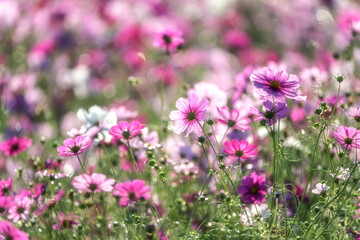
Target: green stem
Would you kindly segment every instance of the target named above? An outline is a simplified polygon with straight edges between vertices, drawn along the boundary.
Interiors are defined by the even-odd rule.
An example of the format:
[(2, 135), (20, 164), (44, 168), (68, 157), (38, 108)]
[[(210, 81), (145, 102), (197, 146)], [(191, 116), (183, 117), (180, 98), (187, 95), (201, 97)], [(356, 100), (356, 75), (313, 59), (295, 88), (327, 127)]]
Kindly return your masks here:
[(83, 165), (78, 154), (76, 154), (78, 160), (81, 166), (83, 173), (86, 173)]
[(140, 179), (143, 179), (143, 177), (139, 169), (134, 156), (133, 151), (130, 145), (129, 139), (127, 139), (127, 145), (129, 150), (130, 156), (132, 163), (133, 167), (136, 169), (138, 176), (139, 174)]

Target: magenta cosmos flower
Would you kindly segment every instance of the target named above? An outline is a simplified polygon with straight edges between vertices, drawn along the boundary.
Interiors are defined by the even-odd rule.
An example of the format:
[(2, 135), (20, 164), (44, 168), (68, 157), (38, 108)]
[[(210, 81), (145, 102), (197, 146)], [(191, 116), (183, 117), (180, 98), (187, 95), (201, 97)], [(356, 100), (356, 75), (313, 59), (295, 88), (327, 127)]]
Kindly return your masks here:
[[(25, 232), (24, 232), (13, 226), (12, 225), (11, 223), (5, 220), (4, 220), (0, 222), (0, 239), (5, 239), (5, 240), (9, 239), (14, 240), (28, 240), (28, 237)], [(1, 238), (2, 237), (4, 238)]]
[(334, 132), (333, 133), (334, 136), (343, 146), (344, 147), (348, 149), (357, 148), (359, 148), (360, 144), (360, 131), (352, 127), (339, 126), (337, 130)]
[(22, 152), (26, 149), (32, 144), (32, 140), (25, 137), (21, 138), (19, 138), (16, 136), (14, 136), (14, 137), (5, 141), (0, 144), (0, 149), (5, 155), (10, 156), (15, 156)]
[(265, 201), (266, 190), (265, 179), (265, 178), (259, 175), (258, 175), (254, 172), (252, 172), (250, 176), (247, 176), (243, 177), (242, 181), (242, 185), (238, 188), (238, 192), (242, 197), (242, 201), (248, 204), (259, 204)]
[(72, 138), (68, 138), (64, 140), (64, 146), (59, 146), (57, 149), (59, 157), (60, 156), (73, 156), (78, 155), (82, 153), (89, 148), (90, 148), (92, 141), (90, 138), (83, 136), (78, 136), (74, 139)]
[(201, 98), (197, 95), (193, 93), (190, 93), (188, 99), (181, 98), (177, 100), (176, 105), (178, 111), (172, 111), (169, 116), (172, 121), (173, 121), (174, 125), (174, 132), (179, 134), (186, 130), (186, 138), (191, 132), (198, 133), (202, 131), (200, 124), (202, 124), (199, 122), (205, 120), (205, 112), (209, 102), (206, 98), (199, 99)]
[(8, 217), (10, 219), (14, 222), (16, 223), (17, 222), (21, 219), (25, 221), (27, 221), (30, 216), (29, 217), (30, 209), (31, 205), (33, 201), (28, 197), (24, 197), (19, 200), (16, 200), (15, 198), (14, 205), (10, 207)]
[(184, 41), (182, 37), (182, 32), (178, 30), (174, 29), (165, 29), (157, 34), (153, 44), (156, 47), (163, 48), (167, 52), (171, 52), (175, 51), (183, 45)]
[(119, 183), (114, 186), (115, 191), (114, 189), (113, 195), (121, 198), (119, 200), (119, 205), (123, 207), (129, 206), (128, 205), (132, 202), (137, 202), (141, 200), (146, 200), (150, 199), (150, 192), (149, 194), (150, 189), (143, 180), (136, 179), (132, 181), (131, 182)]
[(270, 127), (271, 126), (278, 121), (276, 120), (285, 118), (290, 110), (287, 106), (286, 102), (276, 102), (274, 107), (274, 103), (271, 101), (266, 101), (263, 103), (264, 111), (261, 111), (256, 108), (252, 107), (251, 107), (249, 112), (255, 115), (255, 116), (254, 120), (257, 121), (266, 120), (266, 121)]
[(255, 147), (254, 143), (249, 145), (247, 141), (243, 140), (239, 141), (235, 139), (234, 139), (230, 141), (226, 141), (224, 144), (225, 146), (223, 150), (233, 158), (241, 160), (242, 162), (246, 160), (255, 156), (258, 152), (255, 148)]
[(220, 116), (221, 117), (216, 120), (220, 123), (228, 126), (228, 127), (244, 131), (247, 130), (251, 129), (251, 128), (248, 124), (252, 123), (250, 122), (252, 121), (248, 118), (244, 118), (239, 116), (239, 111), (235, 109), (232, 109), (231, 114), (226, 106), (224, 106), (220, 108), (217, 108), (217, 110)]
[(277, 71), (269, 67), (265, 67), (260, 71), (254, 71), (250, 78), (250, 79), (254, 84), (257, 89), (259, 94), (265, 99), (274, 99), (285, 102), (286, 98), (303, 101), (306, 101), (306, 96), (302, 96), (298, 94), (298, 90), (300, 86), (299, 78), (295, 75), (289, 74), (284, 71)]
[(72, 182), (73, 187), (81, 191), (90, 192), (111, 192), (113, 189), (113, 184), (115, 183), (114, 179), (108, 179), (105, 175), (98, 173), (92, 173), (91, 175), (83, 174), (74, 178)]
[(3, 196), (8, 194), (12, 187), (12, 184), (13, 182), (11, 178), (7, 178), (6, 180), (1, 180), (0, 183), (0, 196)]
[(129, 123), (126, 121), (122, 121), (117, 124), (119, 125), (112, 126), (110, 131), (109, 134), (113, 136), (116, 139), (126, 139), (124, 140), (130, 139), (140, 134), (145, 125), (141, 124), (139, 121), (135, 120)]

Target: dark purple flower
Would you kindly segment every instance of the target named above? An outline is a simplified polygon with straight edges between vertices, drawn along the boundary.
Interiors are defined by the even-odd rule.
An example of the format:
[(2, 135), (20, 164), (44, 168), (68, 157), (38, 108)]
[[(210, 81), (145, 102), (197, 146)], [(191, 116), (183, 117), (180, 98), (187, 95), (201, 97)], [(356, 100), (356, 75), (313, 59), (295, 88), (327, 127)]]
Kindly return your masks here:
[(259, 204), (265, 201), (266, 190), (265, 179), (265, 178), (259, 175), (258, 175), (254, 172), (252, 172), (250, 176), (247, 176), (243, 177), (242, 181), (242, 185), (238, 188), (238, 192), (242, 197), (242, 201), (248, 204)]
[(287, 106), (286, 102), (276, 102), (274, 106), (274, 103), (270, 101), (265, 101), (263, 104), (265, 110), (261, 111), (257, 109), (252, 107), (250, 108), (250, 112), (256, 116), (254, 119), (256, 121), (266, 120), (266, 121), (270, 127), (271, 126), (275, 123), (276, 123), (277, 119), (281, 119), (286, 117), (288, 111), (290, 111), (290, 110)]

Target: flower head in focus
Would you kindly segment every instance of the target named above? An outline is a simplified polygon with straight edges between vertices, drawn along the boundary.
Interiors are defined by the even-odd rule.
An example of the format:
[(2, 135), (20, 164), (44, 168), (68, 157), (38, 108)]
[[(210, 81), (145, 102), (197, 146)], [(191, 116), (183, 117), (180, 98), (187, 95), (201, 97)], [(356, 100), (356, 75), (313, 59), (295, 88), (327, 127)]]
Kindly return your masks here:
[(169, 116), (172, 121), (173, 121), (174, 125), (174, 132), (179, 134), (186, 130), (186, 138), (191, 132), (198, 133), (202, 131), (200, 124), (205, 118), (205, 112), (209, 102), (205, 97), (201, 99), (197, 94), (191, 93), (187, 99), (181, 98), (176, 102), (176, 106), (179, 111), (172, 111)]

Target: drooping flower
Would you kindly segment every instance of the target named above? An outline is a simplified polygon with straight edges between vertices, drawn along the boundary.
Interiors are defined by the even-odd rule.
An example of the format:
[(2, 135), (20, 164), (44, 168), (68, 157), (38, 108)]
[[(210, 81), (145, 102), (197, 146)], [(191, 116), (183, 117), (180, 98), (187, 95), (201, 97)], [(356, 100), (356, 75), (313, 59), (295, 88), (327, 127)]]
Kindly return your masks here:
[(122, 121), (120, 122), (116, 125), (111, 127), (111, 129), (109, 133), (111, 135), (116, 139), (126, 139), (124, 140), (130, 139), (140, 134), (145, 125), (141, 124), (139, 121), (135, 120), (129, 123), (126, 121)]
[(237, 160), (238, 159), (243, 162), (244, 161), (255, 156), (258, 152), (255, 148), (255, 144), (250, 144), (245, 140), (237, 141), (239, 140), (234, 139), (230, 141), (226, 141), (224, 144), (225, 146), (223, 150), (232, 157)]
[(312, 190), (312, 193), (319, 195), (322, 195), (326, 193), (326, 191), (327, 191), (331, 188), (324, 183), (318, 183), (317, 185), (316, 183), (316, 188)]
[(12, 182), (13, 182), (11, 178), (7, 178), (6, 180), (1, 180), (0, 183), (0, 196), (4, 196), (8, 194), (12, 187)]
[(105, 175), (98, 173), (92, 173), (91, 175), (85, 174), (83, 174), (74, 178), (72, 182), (73, 187), (81, 191), (90, 192), (111, 192), (113, 189), (113, 185), (116, 181), (113, 179), (108, 179)]
[(284, 71), (277, 71), (269, 67), (265, 67), (260, 71), (254, 71), (250, 78), (250, 79), (254, 84), (257, 89), (258, 93), (265, 99), (269, 100), (273, 99), (280, 101), (285, 101), (287, 98), (302, 101), (306, 101), (306, 96), (302, 96), (298, 94), (298, 90), (300, 86), (299, 78), (295, 75), (289, 74)]
[(271, 212), (267, 204), (265, 203), (261, 203), (263, 204), (254, 204), (250, 206), (245, 208), (246, 213), (243, 213), (241, 216), (241, 221), (242, 221), (244, 225), (251, 225), (255, 224), (257, 220), (264, 221), (262, 220), (266, 220), (270, 217), (271, 213)]
[(25, 137), (19, 138), (16, 136), (14, 136), (14, 137), (5, 141), (0, 144), (0, 149), (5, 155), (10, 156), (15, 156), (22, 152), (26, 149), (32, 144), (32, 140)]
[(186, 138), (191, 132), (198, 133), (202, 131), (200, 124), (205, 118), (205, 114), (206, 108), (209, 102), (206, 98), (200, 99), (198, 95), (191, 93), (187, 99), (181, 98), (176, 102), (176, 106), (179, 111), (172, 111), (169, 116), (172, 121), (173, 121), (174, 125), (174, 133), (179, 134), (186, 130)]
[(222, 107), (217, 109), (220, 116), (221, 117), (216, 120), (220, 123), (228, 126), (228, 127), (243, 131), (251, 129), (251, 128), (248, 124), (252, 123), (251, 122), (251, 120), (249, 118), (241, 117), (239, 111), (235, 109), (232, 109), (230, 114), (228, 107), (224, 106)]
[(358, 148), (360, 147), (360, 131), (352, 127), (339, 126), (337, 130), (334, 132), (333, 133), (334, 136), (337, 140), (343, 147), (347, 149)]
[(129, 204), (133, 202), (137, 202), (141, 200), (146, 200), (150, 199), (150, 189), (143, 180), (136, 179), (130, 182), (119, 183), (114, 186), (114, 190), (113, 195), (121, 198), (119, 200), (119, 205), (123, 207), (125, 207), (129, 205)]
[(36, 217), (37, 216), (39, 216), (43, 213), (48, 209), (52, 207), (64, 196), (65, 192), (65, 190), (61, 189), (55, 194), (54, 198), (50, 199), (44, 204), (38, 208), (35, 212)]
[(64, 140), (64, 146), (59, 146), (57, 149), (59, 157), (60, 156), (74, 156), (78, 155), (82, 153), (90, 147), (92, 143), (92, 140), (89, 138), (82, 136), (77, 136), (75, 139), (71, 138), (66, 138), (68, 139)]
[(20, 199), (16, 199), (14, 202), (14, 204), (11, 208), (10, 206), (8, 217), (10, 219), (14, 222), (16, 223), (17, 222), (21, 219), (25, 221), (27, 221), (29, 218), (30, 209), (32, 202), (32, 200), (28, 197), (24, 197)]
[(0, 237), (3, 237), (3, 239), (8, 240), (27, 240), (29, 239), (25, 232), (22, 231), (15, 227), (9, 222), (5, 220), (4, 220), (0, 222)]
[(173, 52), (179, 48), (184, 43), (184, 39), (182, 37), (182, 32), (176, 29), (172, 29), (168, 28), (170, 29), (165, 29), (157, 34), (153, 44), (156, 47), (162, 48), (168, 52)]
[(264, 111), (260, 111), (259, 109), (252, 107), (250, 108), (249, 112), (255, 115), (254, 121), (259, 121), (264, 120), (269, 124), (267, 125), (271, 126), (276, 123), (278, 119), (282, 119), (286, 117), (287, 114), (290, 110), (287, 106), (286, 102), (275, 102), (275, 106), (272, 101), (266, 101), (263, 103)]
[(80, 224), (78, 221), (80, 217), (76, 215), (75, 215), (71, 212), (68, 214), (61, 212), (59, 217), (60, 223), (59, 223), (58, 219), (55, 220), (56, 224), (53, 225), (53, 229), (55, 230), (68, 229), (73, 230), (74, 228), (75, 227)]
[(242, 201), (248, 204), (259, 204), (264, 202), (265, 200), (266, 191), (265, 178), (259, 175), (258, 175), (254, 172), (252, 172), (250, 176), (247, 176), (243, 177), (242, 181), (242, 185), (238, 188), (238, 192), (241, 196), (242, 197)]

